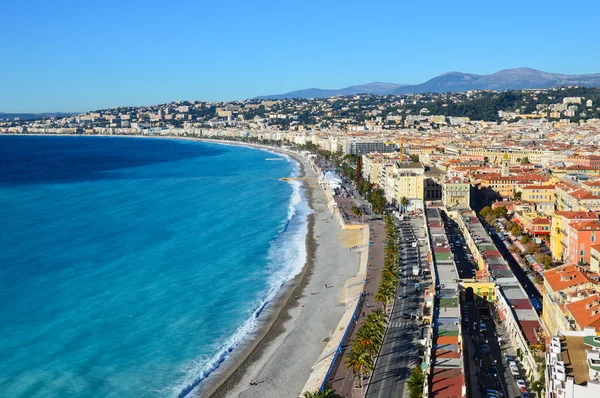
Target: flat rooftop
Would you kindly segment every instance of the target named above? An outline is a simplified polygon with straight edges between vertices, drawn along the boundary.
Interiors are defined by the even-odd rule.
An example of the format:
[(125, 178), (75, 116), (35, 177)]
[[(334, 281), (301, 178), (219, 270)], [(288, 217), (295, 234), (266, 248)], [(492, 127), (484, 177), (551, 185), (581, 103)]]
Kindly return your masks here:
[(578, 336), (561, 336), (561, 350), (562, 358), (565, 364), (565, 369), (567, 373), (567, 376), (573, 377), (575, 384), (581, 385), (589, 381), (589, 370), (587, 362), (587, 356), (586, 351), (590, 349), (590, 347), (584, 344), (584, 337)]

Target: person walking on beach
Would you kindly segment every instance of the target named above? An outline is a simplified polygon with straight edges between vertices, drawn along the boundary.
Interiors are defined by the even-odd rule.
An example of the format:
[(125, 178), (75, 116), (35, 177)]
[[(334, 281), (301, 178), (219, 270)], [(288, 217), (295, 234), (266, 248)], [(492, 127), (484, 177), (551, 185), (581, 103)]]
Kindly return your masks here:
[(324, 284), (325, 289), (327, 289), (327, 284)]

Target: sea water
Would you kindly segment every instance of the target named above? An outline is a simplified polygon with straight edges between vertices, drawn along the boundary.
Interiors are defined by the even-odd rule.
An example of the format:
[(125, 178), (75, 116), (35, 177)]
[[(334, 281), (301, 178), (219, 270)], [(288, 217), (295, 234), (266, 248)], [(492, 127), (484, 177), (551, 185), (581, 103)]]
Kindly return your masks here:
[(249, 148), (181, 140), (110, 137), (50, 137), (0, 136), (0, 394), (4, 397), (166, 397), (189, 396), (217, 367), (226, 365), (227, 356), (248, 333), (255, 329), (260, 312), (286, 280), (300, 272), (305, 260), (306, 217), (309, 211), (299, 183), (279, 180), (299, 172), (295, 161), (267, 161), (277, 155)]

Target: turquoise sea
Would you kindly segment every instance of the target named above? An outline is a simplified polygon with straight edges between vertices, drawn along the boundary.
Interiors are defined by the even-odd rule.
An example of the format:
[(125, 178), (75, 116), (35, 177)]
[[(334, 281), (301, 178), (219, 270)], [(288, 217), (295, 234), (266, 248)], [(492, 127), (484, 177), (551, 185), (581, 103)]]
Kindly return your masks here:
[(189, 396), (235, 347), (257, 325), (257, 317), (282, 284), (301, 270), (305, 260), (306, 220), (309, 210), (299, 183), (279, 180), (298, 172), (296, 161), (267, 161), (279, 155), (248, 148), (181, 140), (110, 137), (48, 137), (0, 136), (0, 369), (0, 396), (6, 397), (168, 397)]

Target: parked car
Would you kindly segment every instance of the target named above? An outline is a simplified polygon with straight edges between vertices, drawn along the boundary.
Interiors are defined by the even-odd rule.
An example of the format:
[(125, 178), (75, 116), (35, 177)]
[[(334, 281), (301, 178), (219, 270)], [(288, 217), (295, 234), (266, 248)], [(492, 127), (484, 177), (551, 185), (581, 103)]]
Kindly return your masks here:
[(510, 366), (510, 370), (512, 375), (515, 376), (520, 376), (520, 374), (519, 369), (515, 366)]
[(507, 362), (508, 363), (512, 361), (512, 356), (510, 355), (511, 354), (505, 353), (503, 354), (504, 358)]
[(487, 330), (487, 328), (485, 324), (484, 323), (480, 323), (479, 328), (479, 329), (481, 333), (485, 333)]
[(518, 379), (517, 378), (516, 383), (519, 389), (526, 388), (526, 384), (525, 384), (524, 380), (520, 379)]
[(496, 397), (501, 398), (503, 397), (503, 394), (500, 392), (496, 390), (492, 389), (487, 389), (486, 392), (489, 395), (487, 396), (492, 395)]

